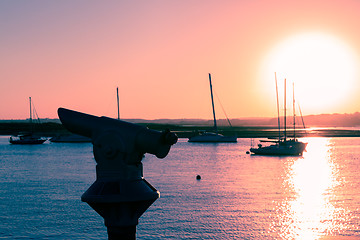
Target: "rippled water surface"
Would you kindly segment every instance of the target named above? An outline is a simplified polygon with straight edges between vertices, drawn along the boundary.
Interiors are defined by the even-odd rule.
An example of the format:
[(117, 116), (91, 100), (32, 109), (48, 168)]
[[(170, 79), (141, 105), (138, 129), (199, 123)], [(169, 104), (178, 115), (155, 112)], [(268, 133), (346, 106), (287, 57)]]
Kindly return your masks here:
[[(310, 239), (360, 239), (360, 138), (309, 138), (301, 140), (309, 142), (306, 153), (301, 157), (273, 157), (253, 156), (246, 153), (250, 146), (250, 139), (239, 139), (238, 143), (210, 144), (188, 143), (183, 139), (173, 146), (168, 156), (163, 160), (147, 154), (143, 160), (145, 179), (161, 192), (161, 196), (142, 216), (137, 227), (137, 239)], [(107, 239), (107, 231), (102, 218), (85, 203), (81, 202), (80, 197), (95, 180), (95, 164), (90, 143), (75, 144), (57, 143), (46, 143), (42, 145), (26, 146), (9, 145), (7, 137), (0, 137), (0, 239)], [(196, 180), (196, 175), (201, 175), (202, 180)]]

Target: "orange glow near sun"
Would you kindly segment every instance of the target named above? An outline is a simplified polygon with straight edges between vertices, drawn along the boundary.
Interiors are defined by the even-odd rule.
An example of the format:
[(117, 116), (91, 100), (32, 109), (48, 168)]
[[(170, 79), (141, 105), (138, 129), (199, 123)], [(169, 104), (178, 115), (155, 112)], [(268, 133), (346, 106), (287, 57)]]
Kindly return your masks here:
[(351, 97), (355, 96), (354, 87), (359, 76), (357, 68), (357, 59), (355, 54), (345, 43), (330, 35), (315, 33), (308, 33), (304, 34), (299, 34), (285, 40), (272, 49), (263, 62), (260, 78), (266, 81), (266, 89), (273, 88), (274, 82), (274, 72), (277, 72), (278, 81), (282, 81), (285, 77), (289, 83), (295, 83), (295, 97), (301, 105), (301, 109), (306, 109), (306, 113), (319, 113), (339, 111), (340, 107), (346, 105)]

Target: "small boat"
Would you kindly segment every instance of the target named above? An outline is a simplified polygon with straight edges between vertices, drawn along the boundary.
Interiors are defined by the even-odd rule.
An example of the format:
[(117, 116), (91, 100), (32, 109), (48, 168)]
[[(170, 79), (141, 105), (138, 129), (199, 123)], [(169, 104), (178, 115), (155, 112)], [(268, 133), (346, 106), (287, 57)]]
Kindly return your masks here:
[[(53, 137), (49, 139), (50, 142), (59, 143), (87, 143), (92, 142), (92, 140), (91, 138), (76, 134), (62, 134)], [(117, 119), (120, 120), (119, 98), (119, 93), (118, 86), (116, 90), (117, 92)]]
[[(258, 148), (250, 148), (250, 152), (254, 154), (260, 155), (264, 155), (285, 156), (297, 156), (302, 155), (305, 150), (307, 143), (305, 143), (301, 142), (296, 139), (285, 140), (285, 139), (281, 141), (270, 141), (275, 144), (273, 144), (268, 146), (262, 146), (262, 144), (258, 144)], [(263, 142), (270, 142), (268, 141), (260, 141)]]
[(225, 136), (221, 134), (217, 133), (209, 132), (202, 132), (204, 133), (199, 133), (198, 135), (190, 137), (188, 141), (189, 142), (228, 142), (237, 142), (237, 138), (234, 136)]
[(262, 140), (259, 142), (268, 142), (273, 143), (268, 146), (264, 146), (260, 143), (257, 148), (252, 147), (250, 150), (251, 153), (259, 155), (290, 156), (297, 156), (302, 155), (306, 148), (307, 144), (298, 140), (295, 135), (295, 107), (294, 92), (293, 92), (294, 124), (294, 135), (293, 139), (287, 139), (286, 130), (286, 78), (284, 82), (285, 87), (284, 104), (285, 102), (284, 112), (284, 136), (285, 137), (281, 138), (280, 127), (279, 106), (278, 93), (276, 74), (275, 75), (276, 89), (277, 99), (278, 119), (278, 123), (279, 135), (278, 140)]
[(212, 105), (213, 114), (214, 122), (214, 132), (200, 132), (193, 136), (188, 139), (188, 142), (204, 142), (208, 143), (223, 142), (237, 142), (237, 137), (235, 136), (225, 136), (221, 134), (218, 133), (216, 121), (215, 111), (214, 104), (212, 86), (211, 79), (211, 75), (209, 72), (209, 77), (210, 89)]
[(50, 138), (49, 142), (62, 143), (86, 143), (91, 142), (91, 140), (90, 138), (75, 134), (68, 134), (64, 135), (60, 135)]
[(9, 142), (12, 144), (20, 144), (25, 145), (36, 144), (40, 144), (44, 143), (47, 139), (46, 138), (38, 137), (32, 134), (22, 134), (24, 135), (12, 136), (10, 137)]
[(44, 143), (47, 139), (42, 137), (39, 137), (33, 134), (32, 131), (32, 108), (31, 97), (29, 97), (30, 107), (30, 120), (29, 118), (30, 124), (30, 133), (13, 136), (10, 137), (9, 142), (12, 144), (18, 144), (27, 145), (40, 144)]

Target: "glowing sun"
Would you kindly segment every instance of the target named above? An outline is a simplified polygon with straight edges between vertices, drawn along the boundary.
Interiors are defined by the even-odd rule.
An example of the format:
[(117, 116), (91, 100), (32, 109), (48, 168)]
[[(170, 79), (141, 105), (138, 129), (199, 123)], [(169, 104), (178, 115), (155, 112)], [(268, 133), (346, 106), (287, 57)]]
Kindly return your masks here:
[(266, 81), (265, 85), (266, 89), (274, 89), (274, 72), (277, 72), (278, 81), (282, 81), (285, 77), (289, 84), (294, 83), (295, 87), (295, 98), (301, 103), (301, 108), (306, 110), (307, 113), (331, 113), (340, 109), (345, 104), (350, 95), (355, 94), (353, 90), (358, 76), (357, 65), (358, 61), (356, 56), (349, 46), (333, 36), (319, 33), (306, 33), (290, 37), (273, 48), (266, 57), (263, 62), (259, 77)]

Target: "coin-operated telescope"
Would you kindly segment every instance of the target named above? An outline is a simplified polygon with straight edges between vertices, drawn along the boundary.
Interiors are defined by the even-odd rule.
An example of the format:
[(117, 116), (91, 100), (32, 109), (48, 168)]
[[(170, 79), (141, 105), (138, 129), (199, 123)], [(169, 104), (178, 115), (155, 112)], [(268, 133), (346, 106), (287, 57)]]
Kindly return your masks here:
[(143, 178), (143, 170), (141, 161), (145, 153), (149, 153), (161, 158), (166, 157), (172, 145), (177, 142), (177, 136), (173, 133), (167, 130), (162, 132), (151, 130), (142, 126), (123, 121), (105, 117), (99, 117), (78, 112), (62, 108), (58, 108), (58, 114), (60, 119), (65, 128), (72, 132), (92, 139), (94, 157), (96, 162), (96, 180), (82, 196), (81, 200), (88, 203), (95, 211), (103, 217), (108, 233), (108, 239), (136, 239), (136, 226), (138, 223), (138, 219), (147, 209), (161, 194)]

